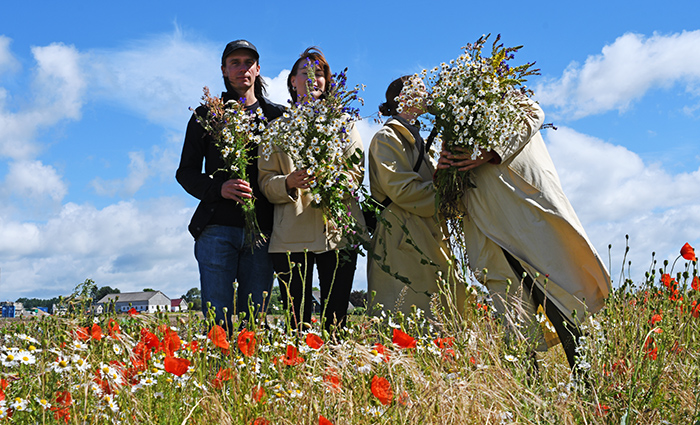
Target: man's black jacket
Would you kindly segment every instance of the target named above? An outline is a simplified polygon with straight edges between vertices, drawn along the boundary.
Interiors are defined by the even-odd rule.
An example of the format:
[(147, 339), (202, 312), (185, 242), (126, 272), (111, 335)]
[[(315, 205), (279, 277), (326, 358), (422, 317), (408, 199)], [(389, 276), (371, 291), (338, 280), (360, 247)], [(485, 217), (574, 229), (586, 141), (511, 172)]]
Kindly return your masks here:
[[(213, 136), (208, 133), (196, 119), (206, 117), (206, 106), (200, 106), (195, 111), (188, 124), (179, 167), (176, 173), (176, 179), (187, 192), (201, 201), (196, 210), (188, 227), (191, 234), (197, 239), (207, 224), (218, 224), (245, 228), (245, 222), (241, 206), (237, 202), (221, 197), (221, 186), (230, 178), (227, 172), (221, 170), (224, 166), (224, 162)], [(262, 231), (268, 233), (272, 229), (273, 206), (265, 197), (259, 189), (257, 160), (250, 160), (247, 170), (254, 197), (258, 222)], [(259, 104), (267, 121), (277, 118), (284, 112), (284, 107), (261, 98)], [(221, 96), (225, 102), (234, 98), (225, 91)], [(257, 158), (257, 146), (251, 148), (253, 158)], [(201, 171), (204, 160), (204, 172)]]

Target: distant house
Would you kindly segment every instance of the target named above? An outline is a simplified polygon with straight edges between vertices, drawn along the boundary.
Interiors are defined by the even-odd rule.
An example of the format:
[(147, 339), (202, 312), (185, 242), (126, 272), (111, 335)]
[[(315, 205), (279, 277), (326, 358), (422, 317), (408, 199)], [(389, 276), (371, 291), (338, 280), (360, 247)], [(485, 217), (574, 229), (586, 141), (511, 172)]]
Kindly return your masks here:
[(171, 312), (182, 312), (187, 311), (188, 307), (188, 303), (183, 299), (172, 299), (171, 302)]
[[(145, 292), (115, 293), (107, 295), (98, 301), (96, 311), (107, 311), (113, 308), (117, 312), (127, 312), (132, 308), (139, 312), (154, 313), (158, 311), (170, 311), (171, 305), (171, 300), (166, 295), (159, 291), (149, 291)], [(112, 303), (115, 307), (110, 307)]]

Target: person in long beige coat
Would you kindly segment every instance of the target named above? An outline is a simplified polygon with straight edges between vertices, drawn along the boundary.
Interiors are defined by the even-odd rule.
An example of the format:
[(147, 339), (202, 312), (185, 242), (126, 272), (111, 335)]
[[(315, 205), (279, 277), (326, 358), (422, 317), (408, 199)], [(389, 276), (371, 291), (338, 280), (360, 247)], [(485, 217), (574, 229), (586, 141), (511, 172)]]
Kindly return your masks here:
[[(405, 76), (391, 83), (386, 94), (387, 101), (380, 106), (380, 111), (384, 116), (392, 116), (374, 136), (369, 147), (369, 177), (371, 194), (375, 201), (389, 203), (382, 212), (375, 231), (372, 236), (371, 247), (368, 257), (368, 293), (375, 293), (373, 301), (388, 311), (398, 307), (399, 311), (410, 312), (413, 305), (430, 315), (430, 299), (439, 289), (437, 282), (439, 272), (444, 280), (450, 280), (453, 292), (453, 301), (461, 308), (465, 299), (465, 287), (463, 282), (455, 282), (455, 274), (448, 263), (451, 257), (451, 252), (447, 245), (440, 216), (436, 210), (435, 191), (432, 180), (435, 169), (435, 161), (426, 152), (416, 172), (414, 168), (419, 158), (419, 146), (423, 149), (423, 142), (418, 130), (410, 124), (416, 117), (425, 112), (424, 107), (398, 113), (395, 97), (400, 93)], [(395, 274), (405, 278), (407, 282), (398, 279)]]
[(597, 312), (603, 307), (610, 290), (610, 278), (607, 270), (588, 238), (572, 206), (563, 191), (556, 170), (539, 131), (544, 121), (544, 113), (537, 103), (523, 96), (519, 105), (528, 112), (518, 135), (512, 138), (508, 145), (486, 152), (477, 160), (468, 159), (469, 154), (452, 154), (443, 152), (439, 167), (454, 165), (465, 171), (470, 170), (472, 183), (477, 187), (466, 189), (462, 198), (464, 210), (464, 233), (470, 267), (492, 295), (496, 309), (502, 312), (509, 307), (503, 304), (509, 285), (511, 298), (526, 271), (528, 277), (523, 282), (530, 295), (530, 311), (538, 304), (543, 305), (563, 344), (570, 365), (574, 367), (576, 338), (579, 334), (577, 327), (585, 314)]
[[(298, 170), (290, 157), (276, 146), (267, 160), (261, 154), (258, 160), (260, 189), (274, 206), (273, 227), (269, 246), (269, 250), (278, 279), (283, 303), (290, 311), (293, 328), (299, 326), (301, 321), (307, 323), (311, 322), (312, 306), (313, 266), (317, 268), (321, 293), (321, 309), (324, 315), (326, 329), (330, 330), (333, 325), (344, 326), (356, 267), (358, 251), (344, 239), (341, 231), (334, 226), (332, 221), (325, 222), (322, 210), (311, 205), (314, 201), (308, 190), (313, 180), (306, 170)], [(318, 99), (329, 90), (332, 78), (329, 66), (322, 53), (314, 48), (308, 48), (295, 63), (288, 79), (288, 86), (293, 102), (302, 101), (304, 96), (313, 96)], [(354, 125), (349, 133), (350, 142), (344, 153), (346, 159), (356, 154), (358, 149), (363, 153), (363, 145), (358, 131)], [(345, 200), (353, 217), (357, 219), (360, 227), (364, 228), (365, 223), (359, 204), (346, 189)], [(356, 164), (348, 173), (349, 180), (357, 186), (361, 184), (364, 174), (361, 164)], [(312, 88), (307, 85), (309, 78), (305, 67), (310, 63), (316, 63), (316, 74), (312, 79)], [(294, 262), (302, 267), (293, 267)]]

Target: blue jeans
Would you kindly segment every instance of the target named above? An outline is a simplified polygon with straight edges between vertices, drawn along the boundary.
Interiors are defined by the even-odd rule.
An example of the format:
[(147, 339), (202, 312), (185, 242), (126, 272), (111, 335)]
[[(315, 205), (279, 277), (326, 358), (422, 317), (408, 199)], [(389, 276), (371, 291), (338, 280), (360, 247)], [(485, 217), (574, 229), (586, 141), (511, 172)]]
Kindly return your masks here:
[[(195, 256), (198, 262), (200, 275), (202, 306), (203, 314), (207, 317), (207, 302), (215, 309), (216, 324), (224, 320), (223, 307), (228, 308), (226, 322), (230, 333), (234, 331), (231, 326), (231, 316), (242, 311), (246, 312), (246, 318), (250, 315), (248, 305), (250, 295), (255, 313), (265, 309), (273, 285), (273, 264), (268, 252), (269, 239), (253, 249), (245, 243), (245, 229), (231, 226), (207, 225), (195, 243)], [(235, 292), (233, 282), (238, 282), (238, 288)], [(234, 310), (234, 295), (238, 296)], [(268, 298), (263, 299), (263, 292), (267, 292)]]

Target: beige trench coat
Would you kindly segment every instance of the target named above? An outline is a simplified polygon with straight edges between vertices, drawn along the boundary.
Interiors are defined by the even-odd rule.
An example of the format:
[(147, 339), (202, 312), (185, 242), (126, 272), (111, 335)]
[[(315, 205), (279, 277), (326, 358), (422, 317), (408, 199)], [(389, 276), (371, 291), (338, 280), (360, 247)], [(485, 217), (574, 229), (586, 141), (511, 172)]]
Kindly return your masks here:
[[(268, 161), (262, 157), (260, 147), (258, 160), (259, 174), (258, 182), (262, 192), (274, 206), (273, 228), (269, 248), (269, 253), (301, 252), (305, 250), (316, 253), (321, 253), (336, 249), (347, 248), (341, 232), (330, 224), (324, 223), (322, 209), (311, 206), (312, 198), (308, 192), (297, 189), (287, 192), (285, 183), (286, 177), (296, 169), (291, 158), (275, 145)], [(351, 142), (345, 152), (345, 158), (349, 158), (359, 149), (364, 152), (361, 137), (354, 125), (349, 135)], [(346, 197), (351, 213), (364, 229), (365, 221), (358, 203), (346, 190)], [(359, 186), (364, 179), (363, 160), (349, 172), (350, 178)]]
[[(610, 277), (597, 252), (590, 242), (572, 206), (563, 192), (557, 173), (539, 131), (545, 116), (539, 105), (528, 99), (523, 99), (523, 106), (532, 110), (521, 133), (512, 139), (508, 146), (496, 150), (501, 159), (500, 164), (485, 163), (472, 171), (472, 180), (476, 187), (466, 190), (463, 200), (467, 214), (464, 220), (464, 229), (470, 265), (491, 292), (504, 293), (507, 279), (517, 284), (521, 277), (516, 277), (506, 261), (501, 247), (518, 259), (531, 276), (541, 275), (535, 282), (547, 296), (547, 302), (553, 302), (569, 318), (576, 309), (580, 321), (583, 311), (595, 312), (601, 309), (610, 290)], [(479, 271), (488, 269), (485, 279)]]
[[(390, 271), (405, 277), (410, 281), (399, 310), (410, 312), (412, 304), (430, 314), (430, 296), (438, 290), (437, 279), (439, 270), (446, 278), (450, 270), (447, 262), (451, 256), (436, 209), (434, 187), (432, 181), (435, 165), (427, 154), (417, 173), (412, 170), (419, 156), (414, 139), (409, 130), (395, 119), (390, 119), (373, 137), (369, 150), (369, 175), (371, 194), (380, 203), (388, 197), (393, 201), (380, 215), (392, 225), (388, 228), (380, 220), (372, 237), (371, 251), (368, 255), (368, 292), (376, 291), (374, 302), (382, 304), (386, 310), (393, 310), (400, 294), (406, 285), (383, 270), (381, 266), (388, 266)], [(463, 305), (465, 297), (465, 285), (461, 283), (452, 286), (459, 307)], [(426, 255), (422, 255), (407, 241), (410, 239)], [(435, 266), (424, 264), (428, 258)], [(401, 224), (406, 226), (408, 234), (401, 229)], [(375, 254), (381, 259), (373, 259)]]

